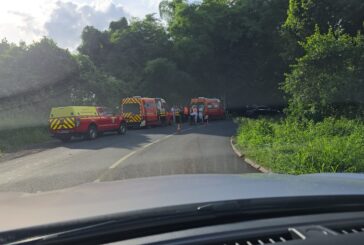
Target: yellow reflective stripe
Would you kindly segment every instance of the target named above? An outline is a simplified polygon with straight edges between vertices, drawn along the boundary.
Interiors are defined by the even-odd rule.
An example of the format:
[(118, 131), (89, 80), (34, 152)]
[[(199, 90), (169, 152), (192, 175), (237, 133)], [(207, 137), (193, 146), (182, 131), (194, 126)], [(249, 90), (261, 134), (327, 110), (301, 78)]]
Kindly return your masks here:
[(141, 120), (141, 116), (139, 115), (133, 115), (135, 116), (131, 116), (127, 118), (126, 119), (127, 122), (140, 122)]
[(69, 126), (70, 124), (70, 127), (75, 127), (75, 124), (73, 119), (71, 118), (67, 118), (65, 119), (67, 122)]
[(137, 104), (141, 104), (141, 99), (137, 98), (126, 98), (122, 100), (122, 104), (131, 104), (135, 103)]
[(124, 115), (124, 117), (130, 117), (131, 115), (131, 113), (129, 112), (123, 113)]
[(71, 128), (71, 126), (66, 119), (64, 119), (63, 124), (65, 128)]
[(51, 126), (50, 126), (53, 130), (54, 128), (54, 127), (56, 124), (58, 120), (57, 119), (53, 119), (51, 122)]
[(57, 119), (56, 122), (54, 126), (53, 125), (52, 129), (56, 130), (58, 127), (60, 123), (59, 119), (58, 121)]

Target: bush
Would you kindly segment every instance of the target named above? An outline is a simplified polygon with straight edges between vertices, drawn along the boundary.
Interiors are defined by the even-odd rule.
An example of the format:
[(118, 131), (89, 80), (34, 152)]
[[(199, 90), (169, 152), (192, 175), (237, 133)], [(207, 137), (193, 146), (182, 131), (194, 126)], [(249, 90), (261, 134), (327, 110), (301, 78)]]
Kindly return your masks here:
[(297, 63), (291, 66), (291, 71), (288, 73), (282, 87), (288, 98), (288, 106), (287, 111), (290, 115), (300, 119), (311, 119), (319, 121), (327, 117), (337, 117), (344, 116), (348, 118), (353, 118), (364, 117), (364, 72), (363, 68), (364, 56), (364, 36), (360, 33), (355, 36), (351, 36), (344, 33), (341, 29), (334, 31), (331, 27), (326, 34), (322, 34), (317, 27), (315, 33), (311, 36), (307, 38), (305, 42), (301, 42), (305, 54), (301, 57), (297, 59)]
[(237, 138), (238, 146), (241, 147), (246, 155), (254, 159), (264, 166), (270, 168), (273, 172), (295, 174), (326, 172), (364, 172), (364, 125), (362, 121), (356, 120), (327, 118), (323, 121), (318, 123), (308, 122), (304, 123), (288, 120), (275, 121), (266, 119), (253, 120), (249, 119), (241, 119)]

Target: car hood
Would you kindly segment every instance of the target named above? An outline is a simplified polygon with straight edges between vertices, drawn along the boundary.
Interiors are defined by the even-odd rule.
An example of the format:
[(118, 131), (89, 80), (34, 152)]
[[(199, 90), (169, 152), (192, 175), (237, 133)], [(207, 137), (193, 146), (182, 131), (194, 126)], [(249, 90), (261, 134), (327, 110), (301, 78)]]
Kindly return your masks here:
[(227, 200), (278, 197), (316, 196), (329, 195), (364, 195), (364, 174), (320, 174), (295, 176), (272, 174), (246, 174), (242, 175), (179, 175), (165, 176), (86, 184), (71, 188), (49, 192), (37, 193), (0, 193), (0, 216), (2, 220), (0, 227), (0, 231), (74, 220), (118, 213), (178, 205)]

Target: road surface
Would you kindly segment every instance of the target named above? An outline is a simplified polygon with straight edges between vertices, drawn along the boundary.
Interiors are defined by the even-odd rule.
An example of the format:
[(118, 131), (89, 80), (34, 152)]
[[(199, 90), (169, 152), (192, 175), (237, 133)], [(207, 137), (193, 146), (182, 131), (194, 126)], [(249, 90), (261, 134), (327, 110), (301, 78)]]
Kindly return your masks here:
[(0, 163), (0, 192), (36, 192), (67, 188), (86, 183), (118, 180), (163, 175), (179, 174), (224, 173), (248, 173), (256, 171), (236, 156), (231, 148), (229, 141), (231, 136), (236, 132), (236, 125), (230, 121), (217, 121), (205, 126), (195, 126), (183, 125), (183, 131), (179, 134), (175, 134), (175, 128), (171, 127), (134, 130), (130, 130), (123, 136), (111, 133), (92, 141), (78, 140), (57, 146), (57, 147), (8, 161)]

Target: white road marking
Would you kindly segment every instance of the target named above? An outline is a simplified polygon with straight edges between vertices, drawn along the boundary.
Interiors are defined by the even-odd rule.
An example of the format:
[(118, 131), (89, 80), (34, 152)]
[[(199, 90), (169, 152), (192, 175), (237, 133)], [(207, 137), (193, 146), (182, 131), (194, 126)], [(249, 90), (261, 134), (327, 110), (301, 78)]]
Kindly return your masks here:
[(144, 149), (156, 143), (157, 142), (152, 142), (148, 144), (143, 146), (142, 148), (144, 148)]
[(163, 139), (167, 139), (175, 135), (175, 133), (164, 137)]
[[(123, 162), (132, 156), (136, 153), (153, 145), (161, 141), (169, 138), (177, 134), (178, 133), (175, 133), (168, 135), (162, 138), (156, 140), (148, 144), (143, 146), (141, 149), (133, 151), (124, 156), (117, 161), (109, 167), (109, 169), (113, 169), (120, 165)], [(185, 132), (186, 131), (194, 129), (192, 128), (186, 128), (188, 129), (181, 130), (181, 132)], [(97, 183), (101, 181), (100, 178), (94, 181), (94, 183)]]
[(114, 169), (115, 168), (124, 161), (136, 153), (138, 151), (133, 151), (131, 152), (120, 159), (112, 165), (108, 168), (110, 169)]

